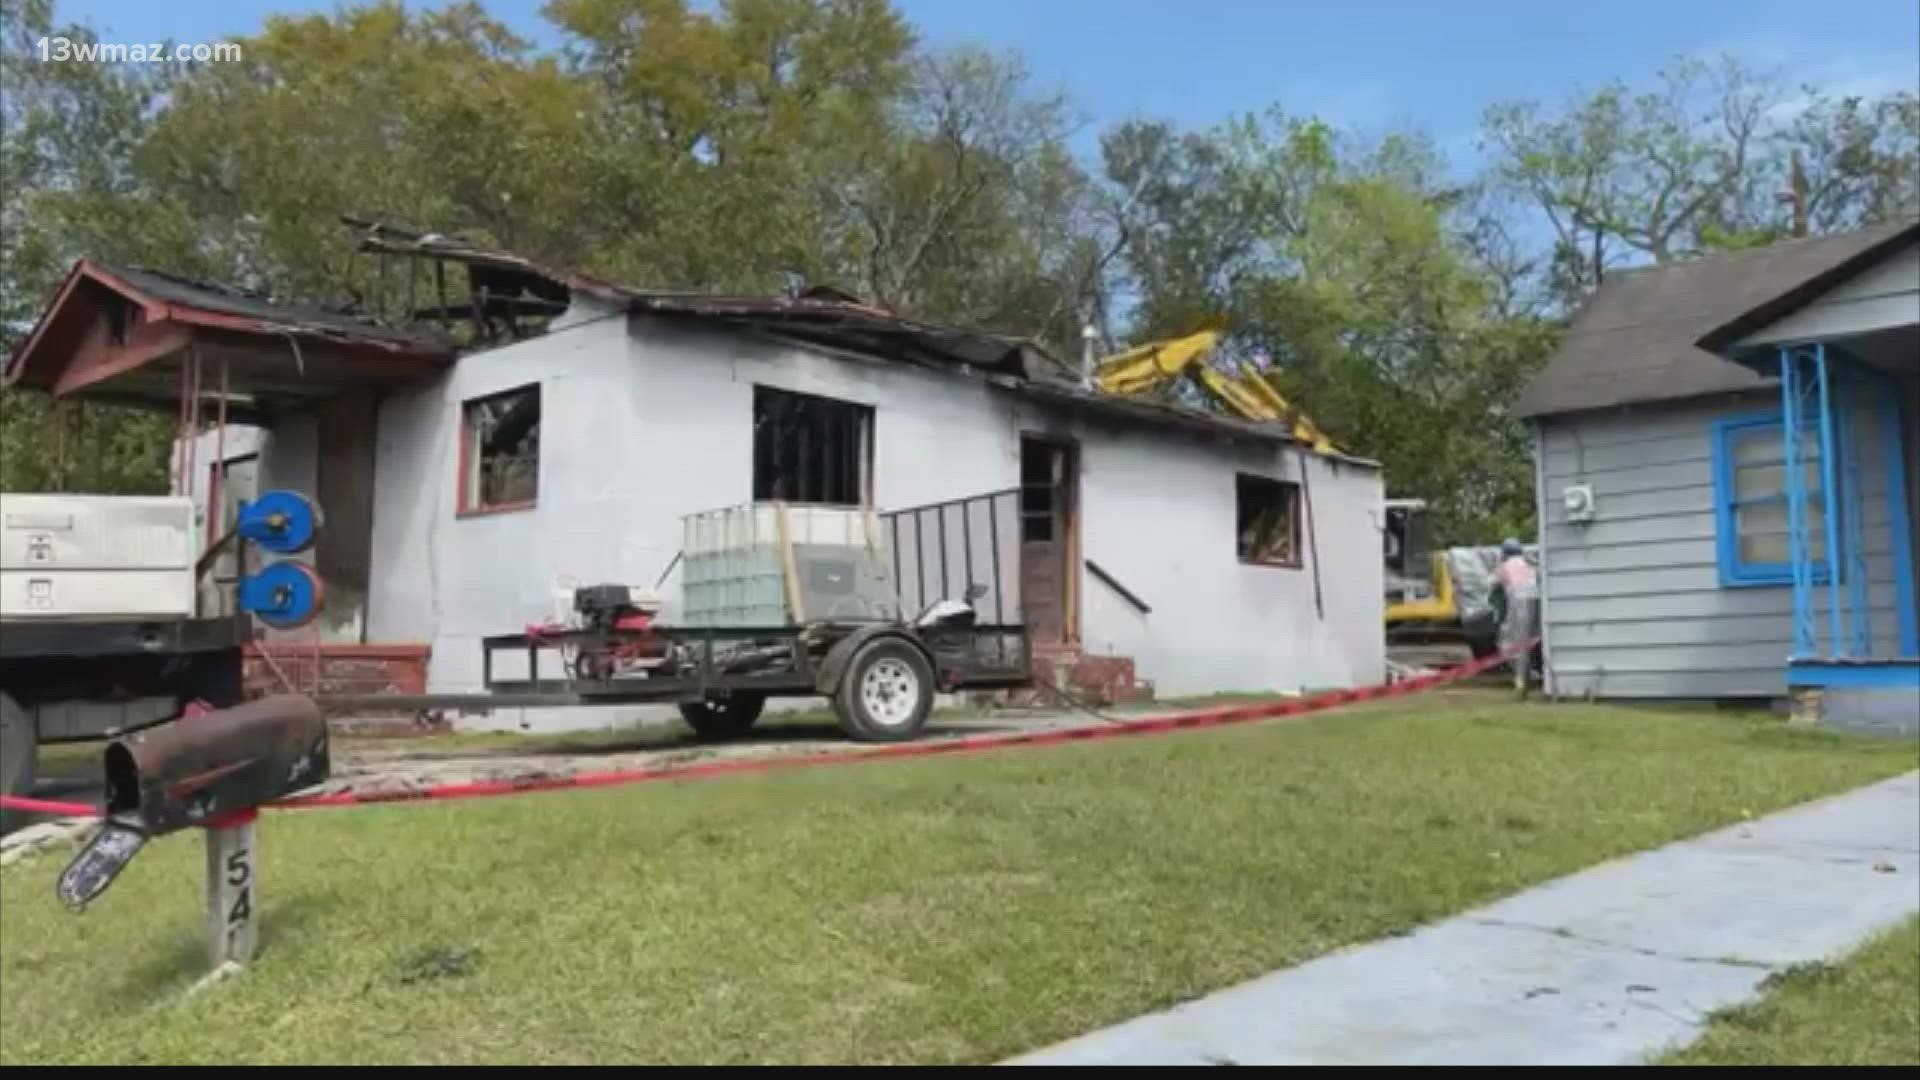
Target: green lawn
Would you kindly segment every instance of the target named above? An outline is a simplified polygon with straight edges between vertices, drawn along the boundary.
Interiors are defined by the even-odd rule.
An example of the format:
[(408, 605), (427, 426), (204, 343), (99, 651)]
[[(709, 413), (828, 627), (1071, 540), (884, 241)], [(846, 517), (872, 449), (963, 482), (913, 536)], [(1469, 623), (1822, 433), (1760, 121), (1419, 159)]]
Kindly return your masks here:
[(1691, 1065), (1920, 1065), (1920, 918), (1867, 943), (1856, 954), (1839, 963), (1798, 966), (1771, 979), (1765, 995), (1753, 1003), (1717, 1013), (1706, 1032), (1692, 1045), (1667, 1056), (1664, 1063)]
[(1914, 746), (1850, 740), (1755, 717), (1508, 703), (1501, 695), (1465, 692), (1263, 725), (1159, 737), (483, 801), (268, 814), (260, 824), (263, 954), (245, 977), (182, 1003), (178, 994), (202, 971), (198, 836), (159, 840), (87, 914), (71, 916), (51, 896), (60, 857), (34, 859), (0, 873), (0, 1062), (961, 1062), (993, 1060), (1366, 939), (1392, 934), (1582, 866), (1915, 767)]

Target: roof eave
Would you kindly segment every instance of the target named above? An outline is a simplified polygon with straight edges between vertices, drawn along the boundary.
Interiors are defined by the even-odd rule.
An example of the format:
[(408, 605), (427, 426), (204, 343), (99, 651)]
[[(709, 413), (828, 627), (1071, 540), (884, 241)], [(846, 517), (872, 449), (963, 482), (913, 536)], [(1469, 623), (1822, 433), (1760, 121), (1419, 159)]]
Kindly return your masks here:
[(1920, 237), (1920, 220), (1916, 220), (1772, 298), (1711, 329), (1694, 341), (1697, 347), (1740, 363), (1729, 352), (1741, 339), (1801, 309), (1848, 277), (1877, 261), (1893, 249)]

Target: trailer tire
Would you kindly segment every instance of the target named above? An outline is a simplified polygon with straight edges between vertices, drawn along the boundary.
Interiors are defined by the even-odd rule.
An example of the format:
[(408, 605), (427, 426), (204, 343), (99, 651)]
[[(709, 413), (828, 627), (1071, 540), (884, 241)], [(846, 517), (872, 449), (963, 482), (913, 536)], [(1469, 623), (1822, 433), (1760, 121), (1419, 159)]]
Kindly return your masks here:
[(726, 740), (740, 737), (751, 729), (763, 711), (766, 699), (764, 694), (748, 693), (734, 693), (722, 700), (682, 703), (679, 707), (680, 714), (698, 737), (708, 740)]
[(920, 734), (931, 712), (936, 692), (935, 670), (923, 652), (913, 644), (897, 637), (881, 637), (864, 644), (850, 661), (834, 697), (834, 711), (845, 734), (860, 742), (895, 742), (911, 740)]
[[(37, 736), (33, 717), (9, 695), (0, 692), (0, 793), (12, 796), (28, 796), (32, 794), (36, 770)], [(28, 823), (31, 816), (20, 811), (0, 810), (0, 833), (9, 832)]]

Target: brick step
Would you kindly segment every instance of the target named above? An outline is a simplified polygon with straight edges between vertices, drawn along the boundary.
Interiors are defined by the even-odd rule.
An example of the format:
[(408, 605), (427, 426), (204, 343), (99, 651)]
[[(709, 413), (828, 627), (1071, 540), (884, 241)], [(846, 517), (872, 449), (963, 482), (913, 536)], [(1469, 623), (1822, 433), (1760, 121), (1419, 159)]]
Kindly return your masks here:
[(1009, 691), (1008, 704), (1018, 707), (1056, 707), (1062, 704), (1059, 696), (1039, 687), (1046, 685), (1062, 690), (1088, 705), (1101, 706), (1154, 700), (1152, 682), (1139, 680), (1132, 657), (1087, 654), (1075, 647), (1035, 646), (1031, 660), (1035, 687)]
[(313, 645), (277, 644), (262, 649), (259, 645), (248, 645), (243, 654), (244, 687), (249, 697), (285, 692), (334, 694), (425, 693), (429, 648), (424, 645), (321, 644), (317, 651)]

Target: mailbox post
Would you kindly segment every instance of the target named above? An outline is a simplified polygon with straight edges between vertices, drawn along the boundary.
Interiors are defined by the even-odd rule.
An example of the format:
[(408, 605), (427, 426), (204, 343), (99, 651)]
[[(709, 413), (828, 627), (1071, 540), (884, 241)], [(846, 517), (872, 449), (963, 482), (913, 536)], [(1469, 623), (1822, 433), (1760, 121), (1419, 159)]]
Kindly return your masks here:
[[(135, 730), (113, 740), (102, 757), (107, 801), (102, 826), (73, 858), (55, 883), (56, 897), (76, 912), (93, 903), (151, 839), (191, 828), (202, 829), (205, 847), (204, 902), (214, 980), (234, 973), (252, 960), (259, 939), (254, 830), (260, 806), (327, 779), (330, 763), (326, 725), (318, 706), (306, 696), (284, 693), (213, 710), (193, 701), (177, 719)], [(321, 526), (318, 508), (295, 492), (271, 491), (239, 508), (235, 527), (202, 554), (195, 572), (206, 574), (217, 552), (239, 539), (279, 555), (295, 555), (312, 547)], [(324, 599), (321, 581), (307, 565), (282, 560), (239, 582), (235, 606), (268, 626), (286, 630), (316, 618)], [(142, 640), (143, 656), (165, 642)], [(68, 646), (74, 659), (96, 656)], [(237, 663), (232, 698), (238, 698)]]
[(212, 967), (216, 970), (227, 964), (243, 966), (250, 962), (257, 946), (258, 922), (256, 896), (255, 833), (258, 809), (247, 809), (211, 822), (205, 827), (205, 911)]
[(100, 832), (75, 856), (55, 886), (61, 900), (77, 911), (96, 899), (149, 839), (197, 826), (205, 836), (204, 902), (214, 979), (233, 973), (251, 961), (258, 942), (257, 868), (255, 862), (255, 829), (259, 806), (327, 778), (330, 762), (326, 726), (317, 704), (302, 695), (280, 695), (186, 717), (116, 740), (105, 753), (107, 813)]

